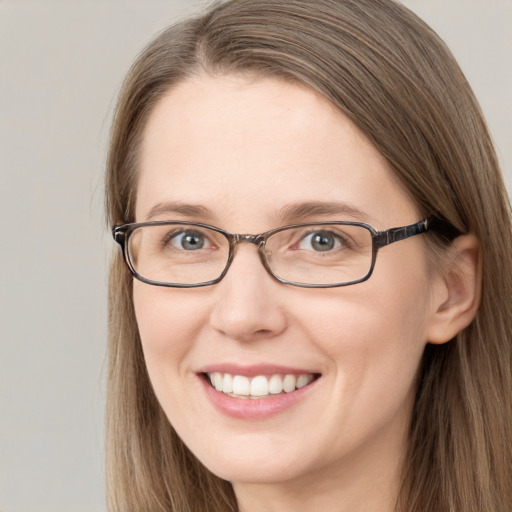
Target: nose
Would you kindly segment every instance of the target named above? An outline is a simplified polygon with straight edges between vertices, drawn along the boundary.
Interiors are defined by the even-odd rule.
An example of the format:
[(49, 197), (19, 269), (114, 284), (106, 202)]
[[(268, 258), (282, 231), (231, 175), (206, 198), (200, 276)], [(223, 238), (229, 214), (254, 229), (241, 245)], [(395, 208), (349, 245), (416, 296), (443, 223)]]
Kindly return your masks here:
[(227, 273), (221, 282), (216, 285), (216, 301), (211, 314), (211, 325), (215, 330), (228, 337), (240, 341), (249, 341), (276, 337), (286, 329), (287, 325), (286, 313), (279, 300), (285, 286), (271, 277), (263, 266), (258, 254), (257, 247), (251, 244), (243, 244), (238, 246), (235, 256)]

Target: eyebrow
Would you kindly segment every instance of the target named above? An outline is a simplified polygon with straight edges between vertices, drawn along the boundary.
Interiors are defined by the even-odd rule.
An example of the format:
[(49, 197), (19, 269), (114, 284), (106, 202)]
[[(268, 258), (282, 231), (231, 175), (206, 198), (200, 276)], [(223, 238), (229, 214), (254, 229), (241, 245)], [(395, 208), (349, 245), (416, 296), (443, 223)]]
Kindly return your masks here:
[[(313, 201), (307, 202), (293, 203), (285, 206), (277, 210), (277, 216), (282, 224), (295, 223), (313, 218), (321, 216), (328, 216), (339, 215), (346, 217), (364, 222), (368, 222), (369, 216), (364, 212), (358, 208), (347, 203)], [(211, 219), (214, 215), (209, 209), (201, 205), (178, 202), (164, 202), (154, 205), (148, 212), (147, 221), (155, 217), (166, 214), (174, 214), (198, 220)]]
[(314, 201), (310, 202), (295, 203), (285, 206), (278, 211), (278, 215), (283, 222), (294, 222), (320, 216), (333, 215), (341, 215), (345, 217), (349, 217), (356, 220), (366, 222), (369, 220), (369, 216), (364, 212), (358, 208), (347, 203), (329, 202)]
[(162, 203), (158, 203), (149, 210), (147, 218), (149, 220), (160, 215), (167, 214), (176, 214), (197, 219), (202, 219), (213, 216), (209, 209), (201, 205), (188, 204), (179, 202), (164, 202)]

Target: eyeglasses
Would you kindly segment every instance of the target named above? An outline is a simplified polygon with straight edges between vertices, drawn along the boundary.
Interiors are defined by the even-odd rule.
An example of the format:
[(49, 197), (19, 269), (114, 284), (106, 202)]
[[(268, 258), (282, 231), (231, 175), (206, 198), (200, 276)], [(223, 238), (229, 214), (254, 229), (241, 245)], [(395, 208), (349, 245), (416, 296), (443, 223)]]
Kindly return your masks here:
[(414, 224), (378, 231), (368, 224), (356, 222), (330, 222), (299, 224), (282, 227), (257, 235), (241, 234), (231, 234), (219, 228), (199, 223), (172, 221), (159, 221), (118, 225), (113, 228), (113, 236), (122, 248), (125, 261), (134, 277), (151, 285), (186, 288), (212, 285), (222, 280), (232, 263), (238, 244), (249, 243), (257, 246), (261, 262), (269, 273), (279, 282), (300, 287), (322, 288), (352, 285), (367, 280), (372, 274), (379, 248), (433, 230), (441, 231), (450, 239), (459, 234), (452, 226), (436, 218), (430, 217)]

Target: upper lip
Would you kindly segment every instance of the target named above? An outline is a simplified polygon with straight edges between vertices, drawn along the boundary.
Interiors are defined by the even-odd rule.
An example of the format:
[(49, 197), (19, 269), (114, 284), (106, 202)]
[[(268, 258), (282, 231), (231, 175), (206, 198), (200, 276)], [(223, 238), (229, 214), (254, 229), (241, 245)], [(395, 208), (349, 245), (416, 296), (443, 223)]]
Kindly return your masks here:
[(240, 375), (248, 377), (253, 377), (261, 375), (266, 375), (270, 376), (278, 374), (285, 375), (318, 374), (320, 373), (309, 369), (270, 364), (254, 364), (244, 365), (232, 363), (213, 363), (203, 366), (198, 373), (208, 373), (208, 374), (217, 372), (222, 373), (227, 373), (233, 375)]

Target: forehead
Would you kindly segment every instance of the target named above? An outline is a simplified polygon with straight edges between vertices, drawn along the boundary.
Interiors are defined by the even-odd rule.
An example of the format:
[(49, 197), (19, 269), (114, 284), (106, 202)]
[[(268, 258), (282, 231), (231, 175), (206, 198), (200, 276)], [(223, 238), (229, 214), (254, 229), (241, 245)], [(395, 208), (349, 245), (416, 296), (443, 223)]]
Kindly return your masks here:
[(228, 76), (213, 77), (201, 75), (180, 84), (168, 92), (155, 107), (149, 119), (143, 136), (137, 192), (136, 217), (138, 221), (146, 220), (152, 208), (159, 204), (173, 202), (204, 207), (206, 211), (204, 221), (245, 225), (242, 231), (265, 229), (276, 223), (276, 213), (290, 204), (309, 202), (343, 203), (365, 212), (369, 222), (386, 224), (390, 214), (402, 218), (414, 211), (414, 207), (398, 183), (384, 158), (348, 118), (325, 99), (306, 87), (275, 79)]

